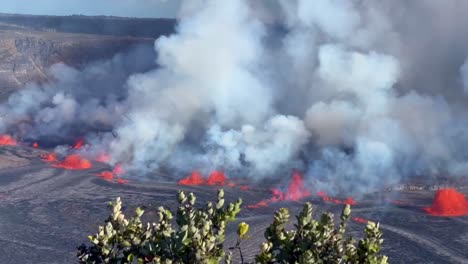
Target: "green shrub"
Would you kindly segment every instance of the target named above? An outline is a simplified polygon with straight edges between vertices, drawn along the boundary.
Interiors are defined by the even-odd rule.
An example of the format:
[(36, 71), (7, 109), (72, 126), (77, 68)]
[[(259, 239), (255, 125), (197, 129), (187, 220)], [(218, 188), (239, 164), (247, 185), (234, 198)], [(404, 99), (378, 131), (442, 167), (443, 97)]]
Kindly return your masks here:
[(333, 214), (329, 213), (324, 213), (319, 221), (312, 218), (312, 205), (309, 203), (305, 203), (302, 212), (296, 217), (297, 222), (294, 226), (296, 230), (286, 230), (285, 226), (289, 220), (289, 214), (288, 209), (282, 208), (275, 213), (273, 223), (266, 229), (265, 234), (266, 241), (261, 245), (260, 252), (256, 257), (256, 263), (362, 263), (383, 264), (387, 263), (387, 256), (378, 256), (383, 239), (381, 239), (382, 234), (379, 230), (379, 225), (369, 221), (365, 230), (366, 238), (359, 240), (356, 247), (356, 241), (350, 237), (344, 239), (346, 228), (346, 223), (350, 216), (351, 210), (349, 205), (345, 206), (341, 214), (341, 222), (338, 228), (335, 226)]
[[(143, 227), (140, 217), (144, 214), (143, 210), (137, 208), (133, 217), (127, 220), (121, 211), (121, 202), (119, 197), (111, 204), (112, 214), (105, 222), (105, 226), (100, 226), (97, 234), (89, 237), (92, 246), (87, 247), (83, 244), (78, 249), (78, 257), (81, 263), (219, 263), (225, 256), (223, 245), (225, 237), (225, 228), (227, 223), (235, 220), (235, 216), (239, 213), (242, 202), (240, 198), (236, 203), (230, 203), (226, 208), (223, 190), (219, 190), (216, 204), (208, 203), (204, 209), (195, 208), (196, 197), (191, 193), (186, 197), (181, 190), (178, 194), (179, 205), (177, 210), (175, 222), (178, 228), (173, 228), (172, 213), (161, 206), (158, 210), (158, 221)], [(229, 263), (230, 254), (226, 259)]]
[[(143, 225), (141, 219), (144, 211), (137, 207), (133, 217), (127, 220), (121, 211), (122, 205), (120, 198), (109, 204), (112, 209), (112, 213), (103, 226), (99, 226), (97, 234), (88, 237), (91, 243), (89, 247), (83, 244), (78, 249), (79, 263), (220, 263), (223, 259), (225, 263), (232, 263), (232, 253), (224, 251), (225, 230), (226, 224), (235, 220), (236, 215), (240, 212), (241, 200), (225, 206), (223, 190), (218, 190), (218, 196), (215, 204), (209, 203), (203, 208), (195, 208), (195, 196), (191, 193), (187, 196), (180, 190), (178, 195), (179, 204), (174, 221), (170, 211), (162, 207), (158, 208), (158, 218), (156, 222)], [(357, 242), (351, 237), (344, 239), (346, 227), (351, 211), (349, 205), (345, 206), (341, 215), (341, 223), (337, 228), (334, 223), (333, 215), (329, 213), (324, 213), (319, 221), (313, 219), (311, 203), (306, 203), (297, 218), (294, 230), (286, 230), (285, 226), (289, 220), (289, 212), (285, 207), (275, 213), (273, 222), (265, 231), (266, 242), (261, 245), (260, 252), (255, 258), (255, 263), (357, 263), (382, 264), (387, 263), (387, 257), (378, 255), (382, 242), (378, 224), (369, 222), (365, 230), (366, 237)], [(244, 263), (241, 246), (241, 242), (248, 237), (247, 233), (249, 227), (247, 223), (242, 222), (238, 226), (237, 232), (238, 236), (237, 242), (231, 250), (235, 249), (239, 251), (242, 263)]]

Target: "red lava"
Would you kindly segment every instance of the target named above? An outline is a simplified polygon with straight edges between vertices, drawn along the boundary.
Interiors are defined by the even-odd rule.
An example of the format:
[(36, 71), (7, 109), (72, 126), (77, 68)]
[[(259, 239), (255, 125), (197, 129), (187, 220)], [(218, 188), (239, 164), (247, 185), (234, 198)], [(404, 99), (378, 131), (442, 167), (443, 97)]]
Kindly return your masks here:
[(1, 135), (0, 136), (0, 145), (5, 146), (13, 146), (17, 145), (17, 141), (10, 136), (5, 134)]
[(106, 180), (112, 180), (114, 177), (113, 173), (110, 171), (103, 171), (98, 174), (96, 175)]
[(184, 185), (189, 185), (193, 186), (200, 185), (223, 186), (226, 186), (233, 187), (237, 185), (233, 182), (228, 182), (226, 177), (223, 172), (217, 171), (213, 171), (205, 180), (198, 171), (193, 171), (191, 174), (184, 178), (179, 180), (177, 184)]
[(41, 160), (47, 162), (54, 162), (56, 161), (56, 157), (54, 153), (44, 153), (40, 155)]
[(247, 189), (248, 191), (248, 186), (246, 185), (242, 185), (240, 188), (240, 190), (246, 191)]
[(297, 201), (310, 196), (310, 192), (303, 186), (303, 182), (301, 174), (298, 171), (294, 170), (291, 176), (291, 180), (287, 187), (286, 192), (283, 192), (278, 189), (271, 189), (272, 196), (268, 200), (263, 200), (253, 205), (247, 205), (247, 208), (255, 208), (264, 207), (273, 202), (286, 200), (289, 201)]
[(33, 148), (38, 148), (38, 143), (36, 142), (35, 141), (32, 145)]
[(459, 216), (468, 215), (468, 203), (463, 194), (458, 192), (452, 188), (447, 189), (441, 189), (436, 192), (431, 207), (426, 207), (422, 209), (429, 214), (435, 216)]
[(130, 181), (121, 178), (117, 178), (116, 181), (116, 183), (121, 184), (126, 184)]
[(206, 184), (209, 185), (215, 185), (222, 186), (226, 185), (226, 179), (225, 175), (221, 172), (217, 171), (213, 171), (208, 177), (206, 181)]
[(124, 171), (122, 164), (119, 163), (115, 165), (112, 171), (112, 173), (113, 173), (117, 175), (121, 175), (125, 173), (125, 169)]
[(73, 146), (73, 149), (78, 149), (82, 148), (82, 147), (84, 144), (84, 138), (78, 138), (75, 142)]
[(319, 191), (318, 193), (317, 191), (317, 196), (321, 197), (323, 202), (329, 202), (337, 204), (343, 204), (356, 205), (356, 201), (353, 198), (349, 197), (348, 197), (344, 200), (342, 200), (334, 198), (328, 196), (323, 192)]
[(91, 162), (88, 160), (83, 158), (76, 154), (71, 154), (73, 155), (68, 155), (62, 162), (58, 163), (52, 165), (53, 167), (66, 169), (71, 170), (83, 170), (88, 169), (92, 167)]
[(190, 175), (185, 178), (179, 180), (178, 183), (178, 184), (183, 185), (200, 185), (205, 184), (205, 180), (202, 177), (198, 171), (193, 171)]
[(352, 217), (352, 219), (354, 222), (361, 223), (366, 223), (369, 221), (363, 218), (357, 217)]

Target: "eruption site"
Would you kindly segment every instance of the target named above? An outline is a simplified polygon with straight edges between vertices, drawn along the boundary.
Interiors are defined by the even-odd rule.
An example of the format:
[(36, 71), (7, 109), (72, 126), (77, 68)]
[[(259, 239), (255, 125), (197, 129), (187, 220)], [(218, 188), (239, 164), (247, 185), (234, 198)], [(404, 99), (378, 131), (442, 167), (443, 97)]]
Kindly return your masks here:
[(431, 215), (438, 216), (459, 216), (468, 215), (468, 202), (463, 194), (458, 192), (452, 188), (447, 189), (441, 189), (436, 191), (433, 201), (431, 206), (423, 208), (424, 211)]
[(12, 146), (17, 145), (16, 139), (15, 141), (11, 136), (7, 135), (0, 135), (0, 146), (3, 146), (7, 145)]
[[(119, 164), (135, 177), (144, 177), (168, 170), (173, 180), (181, 185), (202, 185), (233, 186), (242, 181), (258, 185), (266, 180), (280, 183), (266, 203), (276, 200), (298, 201), (317, 189), (331, 196), (319, 194), (324, 202), (355, 204), (353, 199), (340, 200), (332, 197), (356, 197), (404, 182), (418, 181), (433, 184), (441, 174), (460, 179), (468, 175), (468, 60), (468, 37), (462, 34), (465, 24), (455, 17), (464, 17), (460, 10), (468, 9), (468, 3), (454, 0), (458, 5), (442, 5), (436, 1), (422, 1), (410, 4), (391, 1), (333, 1), (323, 0), (227, 1), (206, 0), (202, 1), (182, 1), (174, 33), (156, 38), (153, 50), (139, 47), (117, 54), (111, 59), (92, 62), (75, 68), (61, 63), (54, 64), (44, 74), (47, 80), (29, 83), (11, 94), (0, 105), (0, 145), (17, 144), (11, 137), (54, 147), (53, 152), (68, 157), (53, 166), (69, 169), (90, 169), (92, 159), (113, 166)], [(286, 176), (296, 167), (302, 174), (293, 171), (289, 184)], [(62, 143), (77, 139), (71, 148)], [(433, 21), (432, 29), (420, 21)], [(194, 171), (188, 177), (178, 180), (189, 171)], [(42, 159), (52, 162), (56, 159), (50, 156)], [(107, 171), (103, 178), (111, 178)]]
[(83, 158), (77, 154), (73, 154), (66, 156), (65, 159), (60, 162), (53, 164), (52, 166), (57, 168), (61, 168), (69, 170), (84, 170), (89, 169), (93, 166), (92, 165), (90, 161), (84, 158)]
[(192, 171), (192, 173), (186, 177), (178, 181), (178, 184), (183, 185), (197, 186), (198, 185), (223, 186), (227, 186), (231, 187), (235, 186), (235, 183), (231, 182), (228, 181), (224, 173), (219, 171), (214, 171), (210, 173), (206, 179), (202, 177), (200, 173), (197, 171)]

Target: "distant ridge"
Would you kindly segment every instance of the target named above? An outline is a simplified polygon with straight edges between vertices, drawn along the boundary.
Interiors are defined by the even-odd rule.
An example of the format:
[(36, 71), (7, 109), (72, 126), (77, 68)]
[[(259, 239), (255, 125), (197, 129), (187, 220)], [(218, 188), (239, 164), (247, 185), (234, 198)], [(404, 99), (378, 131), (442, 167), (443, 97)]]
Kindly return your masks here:
[(109, 16), (88, 16), (82, 15), (58, 16), (35, 15), (21, 14), (10, 14), (0, 13), (0, 23), (11, 24), (28, 28), (37, 31), (49, 31), (69, 33), (75, 33), (101, 35), (122, 36), (128, 36), (142, 38), (156, 38), (162, 35), (169, 35), (175, 31), (176, 19), (160, 18), (137, 18)]

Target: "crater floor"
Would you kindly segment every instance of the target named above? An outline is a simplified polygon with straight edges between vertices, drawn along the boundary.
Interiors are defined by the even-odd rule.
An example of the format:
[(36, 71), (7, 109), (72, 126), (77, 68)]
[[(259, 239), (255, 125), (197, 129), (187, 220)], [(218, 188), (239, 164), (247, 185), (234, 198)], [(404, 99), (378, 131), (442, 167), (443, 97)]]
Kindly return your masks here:
[[(175, 197), (178, 189), (196, 193), (200, 204), (215, 198), (216, 188), (207, 186), (201, 187), (180, 186), (175, 183), (159, 182), (155, 180), (139, 180), (135, 176), (126, 184), (111, 183), (94, 175), (107, 167), (96, 163), (93, 169), (82, 171), (70, 171), (53, 168), (39, 160), (40, 150), (22, 147), (0, 147), (0, 252), (3, 263), (76, 263), (75, 252), (78, 245), (87, 241), (87, 235), (96, 233), (97, 225), (104, 221), (108, 215), (105, 203), (118, 196), (122, 198), (127, 215), (137, 206), (143, 206), (149, 219), (154, 216), (153, 212), (161, 205), (175, 207)], [(421, 190), (412, 192), (388, 192), (368, 196), (353, 207), (352, 216), (380, 222), (384, 235), (383, 253), (388, 255), (391, 263), (468, 263), (468, 217), (435, 217), (425, 214), (420, 208), (431, 204), (433, 191)], [(252, 259), (263, 239), (263, 229), (271, 223), (274, 210), (280, 207), (288, 207), (293, 215), (301, 209), (302, 202), (278, 202), (267, 207), (255, 209), (243, 208), (237, 221), (247, 221), (251, 227), (249, 232), (252, 237), (242, 245), (248, 260)], [(253, 204), (270, 196), (267, 189), (254, 187), (242, 192), (237, 188), (225, 187), (226, 201), (233, 201), (240, 195), (246, 204)], [(316, 196), (306, 199), (313, 202), (315, 213), (319, 214), (326, 210), (339, 214), (342, 206), (323, 202)], [(365, 224), (350, 221), (350, 234), (356, 236), (362, 235)], [(227, 246), (235, 241), (234, 223), (228, 231)], [(387, 203), (391, 199), (399, 200), (399, 204)]]

